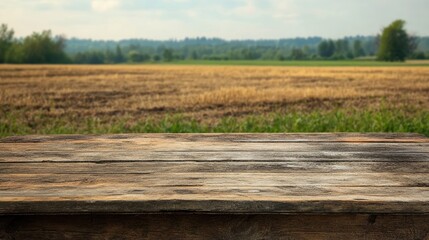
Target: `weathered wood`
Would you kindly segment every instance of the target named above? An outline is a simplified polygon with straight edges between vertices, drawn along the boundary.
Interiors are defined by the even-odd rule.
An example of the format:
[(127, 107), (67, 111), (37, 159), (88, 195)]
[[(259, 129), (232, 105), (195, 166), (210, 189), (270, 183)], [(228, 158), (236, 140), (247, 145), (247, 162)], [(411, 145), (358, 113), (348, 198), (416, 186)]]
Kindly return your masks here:
[(129, 175), (138, 174), (171, 173), (237, 173), (325, 173), (411, 173), (429, 173), (429, 164), (426, 162), (402, 161), (381, 162), (363, 162), (337, 161), (329, 162), (317, 161), (271, 162), (265, 161), (261, 162), (253, 161), (221, 162), (170, 161), (150, 162), (125, 162), (111, 162), (107, 163), (87, 162), (56, 162), (16, 163), (0, 164), (0, 168), (1, 174), (60, 174), (64, 175), (85, 174), (116, 174), (120, 173)]
[(285, 214), (308, 213), (340, 214), (347, 213), (429, 214), (429, 139), (414, 134), (130, 134), (118, 135), (92, 135), (28, 136), (0, 139), (0, 214), (81, 213), (147, 213), (184, 211), (210, 213), (281, 213)]
[(141, 140), (154, 141), (159, 140), (200, 142), (204, 141), (237, 142), (312, 142), (382, 142), (417, 143), (419, 142), (428, 143), (429, 139), (417, 134), (406, 134), (402, 133), (398, 134), (390, 133), (386, 134), (378, 133), (373, 134), (345, 133), (289, 134), (266, 134), (262, 133), (254, 134), (224, 134), (219, 134), (125, 134), (103, 135), (71, 135), (17, 136), (0, 139), (1, 143), (37, 143), (53, 141), (53, 142), (64, 141), (107, 141), (112, 140), (117, 143), (120, 142), (143, 141)]
[[(250, 162), (265, 162), (269, 161), (288, 162), (301, 162), (305, 161), (316, 162), (338, 161), (361, 162), (391, 162), (395, 161), (402, 162), (429, 162), (429, 152), (423, 152), (429, 145), (423, 147), (409, 146), (409, 152), (404, 152), (404, 145), (399, 146), (383, 146), (383, 149), (371, 149), (367, 146), (344, 146), (340, 149), (336, 150), (318, 150), (313, 146), (306, 147), (300, 144), (301, 151), (312, 151), (310, 152), (301, 152), (297, 150), (290, 152), (283, 152), (279, 149), (271, 149), (266, 144), (264, 150), (255, 150), (255, 146), (248, 150), (243, 150), (244, 146), (238, 147), (234, 150), (220, 150), (216, 151), (205, 149), (201, 149), (197, 151), (192, 151), (190, 145), (188, 150), (162, 152), (149, 150), (117, 151), (99, 151), (95, 150), (81, 151), (72, 149), (65, 151), (31, 151), (27, 150), (15, 151), (6, 151), (0, 153), (0, 162), (20, 162), (33, 163), (50, 161), (51, 162), (94, 162), (98, 163), (109, 162), (158, 162), (162, 161), (171, 162), (177, 161), (216, 162), (231, 162), (235, 161)], [(360, 150), (353, 152), (342, 152), (348, 150)], [(223, 146), (215, 146), (219, 149)]]
[(207, 215), (188, 215), (178, 214), (170, 215), (165, 215), (98, 215), (76, 216), (10, 216), (0, 217), (0, 239), (10, 240), (15, 239), (38, 239), (42, 240), (59, 239), (82, 239), (86, 240), (109, 239), (220, 239), (242, 240), (282, 239), (305, 240), (311, 239), (320, 240), (343, 240), (360, 239), (383, 240), (429, 240), (429, 215), (327, 215)]

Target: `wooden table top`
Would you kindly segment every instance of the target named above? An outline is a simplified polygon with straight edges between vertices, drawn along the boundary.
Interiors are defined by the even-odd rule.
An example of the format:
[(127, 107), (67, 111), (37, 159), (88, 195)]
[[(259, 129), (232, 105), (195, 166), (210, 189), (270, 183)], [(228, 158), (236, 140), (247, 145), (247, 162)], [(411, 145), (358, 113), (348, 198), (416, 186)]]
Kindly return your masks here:
[(294, 214), (298, 213), (321, 214), (358, 213), (429, 214), (429, 139), (419, 135), (407, 134), (129, 134), (115, 135), (64, 135), (11, 137), (0, 139), (0, 214), (121, 213), (159, 213), (170, 212), (205, 213), (275, 213)]

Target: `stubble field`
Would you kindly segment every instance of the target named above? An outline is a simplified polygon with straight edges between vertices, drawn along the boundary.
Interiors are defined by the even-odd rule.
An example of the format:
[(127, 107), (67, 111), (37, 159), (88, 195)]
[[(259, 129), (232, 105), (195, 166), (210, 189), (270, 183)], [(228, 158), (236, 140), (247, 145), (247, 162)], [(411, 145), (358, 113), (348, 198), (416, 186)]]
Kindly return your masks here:
[(104, 66), (47, 66), (35, 65), (31, 66), (5, 65), (0, 67), (0, 136), (24, 134), (75, 133), (165, 132), (324, 132), (328, 131), (379, 132), (416, 132), (429, 135), (429, 67), (303, 67), (235, 66), (170, 66), (166, 65)]

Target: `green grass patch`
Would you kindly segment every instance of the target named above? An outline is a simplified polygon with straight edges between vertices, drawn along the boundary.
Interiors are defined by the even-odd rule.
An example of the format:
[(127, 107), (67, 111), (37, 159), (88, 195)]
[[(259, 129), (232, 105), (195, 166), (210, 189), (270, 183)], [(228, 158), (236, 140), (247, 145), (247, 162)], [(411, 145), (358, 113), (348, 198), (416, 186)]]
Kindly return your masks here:
[(165, 63), (157, 63), (155, 64), (176, 65), (191, 65), (224, 66), (281, 66), (314, 67), (381, 67), (405, 67), (414, 66), (429, 67), (429, 61), (421, 60), (423, 61), (397, 62), (385, 62), (370, 60), (336, 60), (324, 61), (320, 60), (308, 61), (283, 61), (261, 60), (186, 60), (182, 61), (177, 61)]
[(28, 122), (20, 120), (15, 116), (10, 115), (0, 120), (0, 137), (15, 135), (34, 134), (97, 134), (120, 133), (283, 133), (306, 132), (400, 132), (420, 133), (429, 137), (429, 111), (420, 111), (411, 114), (407, 111), (382, 109), (378, 110), (354, 111), (350, 112), (342, 110), (304, 113), (297, 112), (286, 114), (275, 113), (266, 115), (257, 115), (240, 118), (229, 117), (221, 119), (212, 124), (205, 124), (180, 115), (166, 116), (161, 119), (144, 119), (136, 121), (130, 121), (130, 119), (121, 119), (110, 122), (103, 122), (96, 118), (87, 118), (82, 121), (70, 121), (58, 119)]

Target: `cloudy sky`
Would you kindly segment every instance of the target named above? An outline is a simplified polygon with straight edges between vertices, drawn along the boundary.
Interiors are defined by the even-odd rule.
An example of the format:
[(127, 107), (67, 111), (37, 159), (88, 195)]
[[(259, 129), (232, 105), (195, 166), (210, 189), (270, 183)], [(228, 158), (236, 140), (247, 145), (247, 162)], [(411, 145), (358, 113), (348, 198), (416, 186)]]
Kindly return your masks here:
[(49, 29), (53, 30), (55, 34), (63, 34), (69, 37), (104, 39), (144, 38), (155, 39), (166, 39), (203, 36), (210, 37), (219, 37), (227, 39), (265, 39), (316, 36), (335, 38), (351, 35), (370, 35), (375, 34), (385, 25), (398, 18), (406, 20), (409, 31), (419, 35), (429, 36), (429, 19), (428, 14), (429, 0), (0, 0), (0, 23), (5, 23), (14, 28), (18, 36), (28, 35), (34, 31)]

